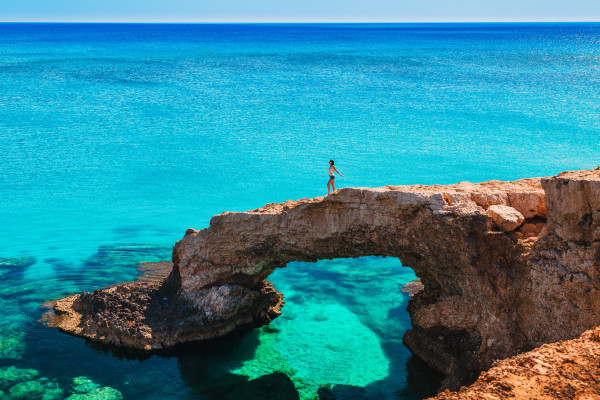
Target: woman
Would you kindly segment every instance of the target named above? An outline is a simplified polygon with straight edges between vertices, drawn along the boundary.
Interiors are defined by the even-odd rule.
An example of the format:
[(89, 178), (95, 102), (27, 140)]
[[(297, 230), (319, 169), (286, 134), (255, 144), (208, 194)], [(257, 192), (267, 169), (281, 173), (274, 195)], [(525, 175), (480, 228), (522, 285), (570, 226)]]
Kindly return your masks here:
[(334, 181), (335, 179), (334, 172), (336, 172), (342, 177), (345, 175), (340, 174), (338, 170), (335, 168), (334, 164), (334, 160), (330, 160), (329, 163), (329, 167), (328, 171), (329, 175), (329, 180), (327, 184), (328, 192), (329, 195), (332, 187), (334, 192), (335, 190), (335, 185)]

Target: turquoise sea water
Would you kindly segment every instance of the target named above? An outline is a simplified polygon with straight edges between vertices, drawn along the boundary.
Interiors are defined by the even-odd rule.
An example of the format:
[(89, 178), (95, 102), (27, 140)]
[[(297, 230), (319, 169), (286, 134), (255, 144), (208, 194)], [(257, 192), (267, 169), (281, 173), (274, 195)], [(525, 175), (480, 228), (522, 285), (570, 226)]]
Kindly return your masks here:
[(591, 168), (600, 164), (600, 24), (234, 25), (0, 24), (0, 392), (10, 398), (67, 398), (188, 399), (217, 398), (241, 382), (279, 371), (289, 376), (303, 399), (416, 399), (435, 391), (438, 380), (403, 348), (400, 337), (411, 325), (406, 311), (407, 297), (398, 290), (415, 276), (395, 259), (324, 260), (314, 264), (293, 263), (271, 275), (272, 282), (287, 297), (283, 315), (269, 326), (247, 334), (160, 355), (134, 355), (93, 346), (38, 324), (41, 303), (64, 295), (134, 278), (137, 262), (169, 259), (171, 247), (189, 227), (205, 228), (211, 216), (222, 211), (252, 209), (269, 202), (326, 194), (326, 162), (332, 158), (345, 177), (336, 179), (337, 186), (377, 186), (389, 184), (446, 183), (552, 175), (567, 169)]

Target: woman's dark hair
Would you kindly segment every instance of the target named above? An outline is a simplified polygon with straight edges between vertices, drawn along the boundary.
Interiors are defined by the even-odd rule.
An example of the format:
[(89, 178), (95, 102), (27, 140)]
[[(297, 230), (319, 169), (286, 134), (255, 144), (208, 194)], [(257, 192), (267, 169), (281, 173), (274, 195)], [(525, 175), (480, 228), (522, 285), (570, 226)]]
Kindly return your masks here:
[(330, 164), (334, 165), (334, 160), (330, 160), (330, 162), (329, 160)]

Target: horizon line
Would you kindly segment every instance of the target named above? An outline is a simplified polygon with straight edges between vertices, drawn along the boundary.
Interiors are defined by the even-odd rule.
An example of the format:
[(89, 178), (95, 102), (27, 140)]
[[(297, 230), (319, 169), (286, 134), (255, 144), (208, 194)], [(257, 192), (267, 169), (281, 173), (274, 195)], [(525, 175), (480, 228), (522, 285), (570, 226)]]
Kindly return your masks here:
[(101, 24), (119, 23), (126, 24), (441, 24), (445, 23), (450, 24), (454, 23), (458, 24), (467, 23), (497, 23), (501, 24), (520, 23), (600, 23), (600, 19), (578, 20), (412, 20), (408, 21), (396, 20), (376, 20), (372, 21), (362, 20), (334, 20), (330, 21), (324, 20), (266, 20), (262, 21), (258, 20), (209, 20), (205, 21), (183, 20), (150, 20), (39, 20), (35, 21), (29, 20), (16, 20), (0, 21), (0, 23), (59, 23), (71, 23), (75, 24), (80, 23), (86, 23), (90, 24), (94, 23)]

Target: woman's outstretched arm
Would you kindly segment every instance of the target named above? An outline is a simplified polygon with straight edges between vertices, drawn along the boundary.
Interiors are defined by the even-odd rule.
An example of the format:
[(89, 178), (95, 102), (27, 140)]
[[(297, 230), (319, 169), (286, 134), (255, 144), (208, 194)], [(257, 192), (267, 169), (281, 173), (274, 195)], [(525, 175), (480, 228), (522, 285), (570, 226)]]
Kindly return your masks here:
[(345, 176), (343, 175), (339, 172), (335, 166), (333, 167), (335, 168), (333, 168), (335, 172), (337, 172), (341, 177)]

